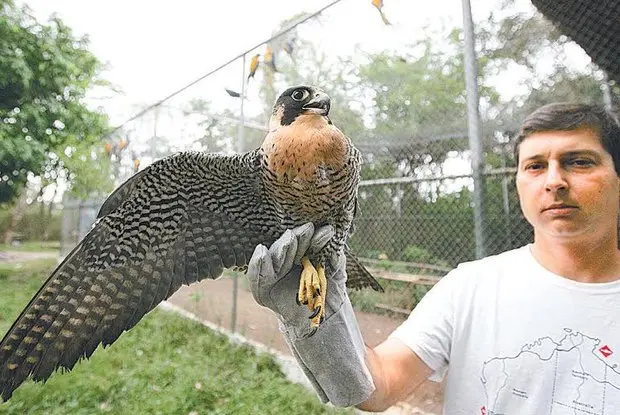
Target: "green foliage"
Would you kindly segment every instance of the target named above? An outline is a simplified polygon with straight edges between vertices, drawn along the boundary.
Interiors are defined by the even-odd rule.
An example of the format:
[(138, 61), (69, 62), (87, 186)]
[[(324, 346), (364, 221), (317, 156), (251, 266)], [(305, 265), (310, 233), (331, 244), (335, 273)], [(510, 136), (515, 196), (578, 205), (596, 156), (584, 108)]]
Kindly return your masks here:
[[(238, 119), (239, 115), (228, 109), (215, 113), (211, 108), (211, 104), (208, 100), (198, 99), (194, 99), (188, 103), (185, 115), (193, 114), (191, 115), (201, 114), (205, 116), (204, 130), (203, 135), (196, 140), (202, 150), (210, 152), (224, 152), (237, 151), (239, 147), (238, 137), (239, 131), (239, 123)], [(262, 142), (266, 133), (265, 131), (247, 127), (244, 128), (243, 150), (248, 151), (257, 148)], [(257, 122), (249, 117), (247, 117), (246, 122), (251, 122), (263, 126), (264, 122)], [(165, 144), (157, 147), (161, 149), (166, 149)], [(164, 155), (162, 150), (162, 153), (155, 156)]]
[[(46, 205), (43, 211), (38, 204), (31, 204), (13, 231), (21, 236), (21, 239), (25, 241), (42, 240), (44, 236), (49, 240), (60, 240), (62, 216), (62, 212), (58, 211), (54, 211), (50, 214)], [(0, 235), (3, 235), (9, 227), (12, 219), (10, 210), (6, 209), (0, 209)]]
[[(277, 57), (278, 74), (274, 74), (267, 65), (260, 64), (256, 77), (250, 82), (261, 82), (259, 94), (263, 111), (255, 119), (248, 117), (245, 121), (264, 126), (269, 118), (278, 93), (290, 85), (305, 84), (319, 85), (330, 95), (333, 104), (330, 115), (332, 119), (337, 120), (338, 127), (355, 141), (363, 134), (364, 129), (361, 110), (352, 108), (351, 103), (358, 100), (357, 91), (352, 88), (351, 74), (354, 70), (354, 64), (348, 59), (340, 59), (338, 65), (328, 61), (326, 55), (310, 42), (302, 39), (295, 39), (295, 62), (281, 50), (284, 40), (296, 38), (294, 32), (273, 42), (272, 46)], [(238, 114), (227, 109), (212, 115), (209, 102), (204, 100), (192, 100), (188, 105), (188, 114), (203, 113), (208, 121), (205, 126), (204, 135), (198, 140), (202, 148), (207, 151), (225, 151), (237, 149), (238, 123)], [(243, 149), (247, 151), (259, 147), (264, 139), (266, 131), (245, 127), (244, 132)], [(303, 13), (282, 23), (281, 27), (287, 27), (292, 21), (305, 17)]]
[[(217, 414), (253, 414), (262, 413), (285, 414), (291, 413), (324, 414), (353, 413), (349, 411), (332, 409), (321, 404), (314, 395), (302, 386), (287, 381), (274, 360), (269, 355), (258, 355), (249, 347), (232, 344), (228, 339), (193, 321), (156, 309), (110, 347), (97, 349), (90, 360), (82, 361), (69, 373), (55, 373), (45, 385), (29, 381), (22, 385), (8, 402), (0, 405), (0, 413), (7, 414), (42, 413), (49, 414), (137, 413), (160, 414), (187, 414), (191, 412)], [(9, 273), (8, 278), (0, 282), (0, 333), (4, 333), (53, 267), (53, 261), (20, 267), (0, 267), (0, 276)]]
[[(354, 251), (362, 257), (407, 261), (420, 255), (427, 261), (453, 266), (476, 257), (474, 202), (470, 183), (454, 180), (423, 181), (424, 179), (453, 173), (446, 167), (450, 158), (467, 162), (469, 146), (462, 28), (447, 27), (440, 31), (426, 28), (424, 37), (396, 53), (391, 50), (330, 60), (312, 42), (299, 38), (293, 33), (272, 43), (279, 72), (274, 75), (266, 65), (260, 65), (255, 81), (260, 83), (264, 110), (257, 122), (265, 123), (276, 93), (284, 87), (299, 83), (319, 84), (330, 93), (334, 102), (331, 118), (365, 154), (361, 179), (412, 178), (416, 180), (408, 183), (365, 185), (360, 188), (360, 211), (350, 243)], [(485, 168), (505, 168), (513, 165), (510, 148), (512, 134), (526, 114), (547, 102), (565, 100), (603, 101), (601, 87), (602, 75), (593, 68), (583, 70), (569, 69), (563, 63), (566, 59), (569, 40), (538, 14), (525, 14), (514, 11), (511, 2), (506, 2), (483, 21), (477, 21), (475, 28)], [(490, 255), (531, 241), (531, 228), (521, 214), (514, 184), (510, 176), (487, 176), (484, 195), (486, 250)], [(497, 77), (514, 70), (518, 74), (526, 73), (524, 84), (526, 92), (504, 101), (496, 88)], [(237, 134), (237, 123), (213, 122), (204, 142), (224, 142)], [(264, 137), (264, 132), (246, 129), (246, 149), (257, 147)], [(282, 44), (295, 38), (295, 61), (281, 51)], [(305, 16), (300, 15), (282, 23), (282, 28)], [(320, 20), (306, 23), (321, 26)], [(423, 249), (424, 254), (413, 252), (416, 248)], [(552, 62), (548, 68), (539, 64)]]
[(438, 258), (431, 254), (425, 249), (417, 246), (409, 245), (404, 250), (402, 256), (403, 260), (409, 262), (413, 262), (446, 266), (449, 266), (446, 262), (439, 258)]
[[(380, 283), (384, 289), (384, 293), (379, 293), (375, 291), (367, 289), (361, 290), (350, 290), (349, 296), (354, 309), (371, 313), (387, 315), (394, 315), (391, 311), (375, 306), (381, 304), (406, 310), (413, 310), (417, 304), (430, 289), (432, 286), (414, 284), (398, 281), (391, 281), (379, 279)], [(403, 314), (397, 313), (396, 317), (402, 318), (407, 316)]]
[(576, 101), (603, 104), (603, 95), (601, 87), (602, 78), (596, 74), (591, 74), (577, 73), (566, 70), (566, 68), (559, 67), (552, 75), (540, 80), (531, 80), (532, 87), (530, 92), (514, 100), (514, 102), (508, 103), (505, 109), (507, 113), (511, 115), (514, 120), (520, 120), (539, 107), (553, 101)]
[[(83, 173), (93, 168), (93, 160), (89, 158), (91, 145), (99, 139), (107, 126), (107, 117), (86, 107), (82, 100), (90, 87), (104, 82), (96, 80), (102, 64), (89, 52), (87, 39), (76, 39), (70, 29), (59, 18), (52, 18), (49, 24), (41, 24), (32, 16), (26, 6), (16, 7), (13, 2), (4, 0), (0, 4), (0, 81), (0, 164), (0, 203), (12, 201), (26, 183), (28, 174), (47, 175), (46, 179), (54, 180), (61, 170), (67, 176), (78, 171)], [(89, 178), (76, 175), (70, 179), (80, 180), (83, 187)]]
[[(363, 179), (410, 177), (419, 180), (409, 183), (360, 187), (360, 211), (351, 245), (360, 255), (376, 258), (378, 253), (394, 260), (410, 261), (411, 253), (402, 247), (414, 246), (421, 248), (432, 257), (452, 266), (476, 258), (472, 194), (469, 187), (462, 187), (453, 180), (422, 181), (425, 177), (449, 174), (444, 163), (449, 157), (465, 158), (469, 149), (461, 29), (455, 28), (442, 34), (427, 32), (428, 36), (396, 55), (390, 51), (368, 56), (368, 62), (359, 68), (360, 88), (372, 92), (372, 101), (369, 105), (372, 126), (361, 143), (367, 155), (362, 174)], [(492, 13), (487, 21), (476, 25), (479, 84), (485, 168), (505, 168), (514, 164), (511, 154), (511, 137), (521, 120), (537, 107), (553, 101), (577, 100), (602, 103), (601, 74), (595, 70), (578, 71), (565, 66), (567, 39), (559, 35), (552, 25), (537, 14), (529, 15), (514, 13), (507, 8), (497, 15)], [(508, 176), (487, 176), (483, 199), (485, 217), (484, 228), (486, 254), (493, 254), (531, 241), (531, 227), (522, 216), (512, 178)], [(494, 76), (517, 67), (530, 75), (524, 80), (528, 92), (503, 102), (492, 83)], [(540, 60), (554, 56), (554, 65), (545, 73), (536, 67)]]
[[(454, 59), (453, 55), (434, 50), (430, 38), (410, 48), (421, 49), (420, 55), (409, 60), (383, 53), (372, 56), (369, 63), (361, 67), (359, 71), (362, 84), (370, 90), (375, 91), (373, 107), (376, 108), (374, 135), (384, 140), (408, 140), (414, 137), (426, 138), (448, 131), (459, 131), (465, 128), (464, 76), (461, 58)], [(450, 117), (446, 117), (444, 123), (436, 123), (445, 114), (450, 110)], [(450, 122), (457, 123), (450, 126)]]
[(486, 75), (507, 69), (511, 64), (515, 64), (524, 66), (534, 73), (542, 54), (548, 56), (561, 56), (561, 52), (568, 39), (559, 32), (550, 21), (546, 19), (540, 14), (510, 13), (509, 5), (506, 10), (509, 14), (501, 18), (497, 18), (497, 13), (492, 12), (486, 22), (479, 22), (476, 26), (476, 39), (481, 50), (479, 59), (487, 65), (483, 66)]

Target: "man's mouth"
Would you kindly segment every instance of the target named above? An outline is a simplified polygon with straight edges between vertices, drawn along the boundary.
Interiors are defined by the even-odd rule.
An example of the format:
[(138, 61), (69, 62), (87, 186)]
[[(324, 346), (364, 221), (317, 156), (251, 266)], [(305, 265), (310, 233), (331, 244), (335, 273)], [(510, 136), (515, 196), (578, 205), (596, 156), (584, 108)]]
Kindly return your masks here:
[(568, 204), (553, 204), (543, 209), (543, 212), (550, 211), (559, 213), (572, 211), (578, 209), (578, 207), (574, 205)]

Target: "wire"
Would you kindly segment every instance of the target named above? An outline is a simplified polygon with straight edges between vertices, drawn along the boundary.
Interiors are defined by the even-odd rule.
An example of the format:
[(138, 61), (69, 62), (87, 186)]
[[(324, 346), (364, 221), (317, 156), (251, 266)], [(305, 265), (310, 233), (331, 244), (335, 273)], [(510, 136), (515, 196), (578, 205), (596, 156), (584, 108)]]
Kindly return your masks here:
[(217, 72), (248, 53), (264, 44), (269, 42), (289, 32), (298, 26), (315, 17), (327, 9), (342, 1), (343, 0), (335, 0), (317, 11), (307, 16), (274, 35), (250, 48), (239, 54), (193, 81), (183, 87), (163, 98), (155, 103), (150, 105), (137, 113), (125, 121), (123, 123), (104, 134), (104, 137), (108, 137), (132, 121), (140, 117), (149, 111), (182, 92), (211, 75)]

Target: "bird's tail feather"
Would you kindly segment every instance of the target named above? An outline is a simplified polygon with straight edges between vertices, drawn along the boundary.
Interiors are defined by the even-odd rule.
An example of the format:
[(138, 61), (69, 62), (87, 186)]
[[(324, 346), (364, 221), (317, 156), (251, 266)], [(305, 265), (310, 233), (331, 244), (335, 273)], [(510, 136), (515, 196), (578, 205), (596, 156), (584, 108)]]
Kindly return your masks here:
[(351, 251), (348, 247), (345, 247), (346, 265), (347, 280), (346, 284), (348, 288), (359, 289), (369, 287), (379, 292), (384, 292), (383, 288), (367, 269)]

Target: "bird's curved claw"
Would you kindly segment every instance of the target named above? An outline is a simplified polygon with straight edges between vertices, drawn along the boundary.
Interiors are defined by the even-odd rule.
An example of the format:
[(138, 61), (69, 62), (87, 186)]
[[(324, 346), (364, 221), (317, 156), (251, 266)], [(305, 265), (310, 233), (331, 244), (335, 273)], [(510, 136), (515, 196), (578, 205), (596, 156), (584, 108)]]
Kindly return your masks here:
[(321, 312), (322, 308), (320, 305), (313, 311), (313, 312), (309, 317), (309, 319), (313, 319), (314, 318)]

